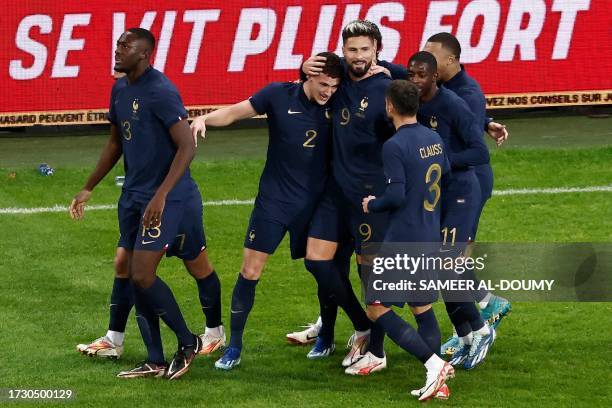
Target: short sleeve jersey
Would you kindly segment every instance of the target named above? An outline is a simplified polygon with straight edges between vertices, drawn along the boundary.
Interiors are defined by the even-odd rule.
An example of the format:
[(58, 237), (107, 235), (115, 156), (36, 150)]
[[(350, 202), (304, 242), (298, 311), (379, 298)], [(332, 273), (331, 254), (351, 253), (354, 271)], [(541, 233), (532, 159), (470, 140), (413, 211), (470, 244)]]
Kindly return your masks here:
[(259, 184), (259, 198), (292, 205), (301, 208), (317, 199), (324, 188), (329, 171), (330, 151), (330, 113), (328, 108), (308, 99), (301, 83), (271, 83), (251, 97), (250, 101), (257, 114), (266, 114), (269, 130), (269, 139), (266, 162)]
[[(163, 73), (150, 67), (133, 83), (128, 83), (126, 76), (118, 79), (112, 90), (108, 120), (117, 127), (121, 136), (124, 159), (125, 181), (122, 190), (152, 197), (167, 175), (177, 150), (168, 130), (176, 123), (187, 118), (187, 114), (180, 96), (176, 88)], [(188, 169), (168, 195), (167, 199), (181, 199), (191, 193), (194, 184)]]

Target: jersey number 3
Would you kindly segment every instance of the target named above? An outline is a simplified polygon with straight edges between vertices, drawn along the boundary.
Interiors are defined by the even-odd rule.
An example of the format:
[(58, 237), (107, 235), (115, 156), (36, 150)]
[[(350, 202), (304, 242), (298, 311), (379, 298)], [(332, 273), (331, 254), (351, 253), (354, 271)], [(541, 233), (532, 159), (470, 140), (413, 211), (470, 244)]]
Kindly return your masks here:
[(438, 163), (433, 163), (428, 169), (425, 178), (425, 183), (429, 185), (428, 190), (431, 194), (432, 191), (435, 195), (433, 201), (433, 202), (426, 200), (423, 201), (423, 205), (425, 210), (432, 212), (435, 208), (439, 200), (441, 193), (439, 182), (442, 174), (441, 167)]

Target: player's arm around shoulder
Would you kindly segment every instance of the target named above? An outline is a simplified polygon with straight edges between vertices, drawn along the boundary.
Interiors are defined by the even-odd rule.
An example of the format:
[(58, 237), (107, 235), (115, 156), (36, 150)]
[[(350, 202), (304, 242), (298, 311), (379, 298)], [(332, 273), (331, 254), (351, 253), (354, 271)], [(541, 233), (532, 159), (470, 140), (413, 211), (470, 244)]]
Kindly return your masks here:
[(191, 124), (191, 134), (197, 145), (197, 137), (199, 133), (205, 139), (206, 126), (223, 127), (227, 126), (237, 121), (247, 119), (269, 111), (277, 94), (283, 90), (286, 84), (274, 82), (268, 85), (249, 98), (238, 103), (220, 109), (205, 115), (200, 116), (194, 119)]

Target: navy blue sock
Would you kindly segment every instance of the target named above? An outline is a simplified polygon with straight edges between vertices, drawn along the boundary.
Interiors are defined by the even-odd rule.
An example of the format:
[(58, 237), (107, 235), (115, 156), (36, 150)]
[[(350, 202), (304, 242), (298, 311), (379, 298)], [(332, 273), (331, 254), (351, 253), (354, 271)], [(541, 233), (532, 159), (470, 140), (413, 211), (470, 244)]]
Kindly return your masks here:
[(320, 309), (320, 315), (322, 324), (318, 336), (328, 344), (332, 343), (334, 339), (334, 331), (336, 319), (337, 318), (338, 306), (332, 298), (320, 288), (318, 288), (317, 293)]
[(472, 331), (477, 331), (484, 327), (485, 323), (475, 303), (473, 302), (465, 302), (462, 306), (462, 311), (466, 319), (469, 323)]
[(110, 316), (108, 329), (114, 331), (124, 333), (129, 315), (134, 303), (132, 286), (129, 278), (121, 278), (115, 277), (111, 294), (110, 303)]
[[(329, 301), (339, 305), (346, 313), (353, 324), (355, 330), (364, 331), (370, 329), (370, 322), (354, 293), (347, 276), (342, 276), (341, 272), (337, 269), (335, 261), (331, 260), (325, 261), (321, 261), (305, 260), (305, 266), (313, 275), (317, 281), (319, 287), (326, 296), (329, 296)], [(327, 331), (326, 325), (330, 322), (323, 319), (322, 315), (323, 325)]]
[(253, 306), (255, 297), (255, 291), (258, 280), (247, 280), (239, 273), (237, 281), (233, 290), (231, 306), (231, 319), (230, 323), (231, 331), (231, 335), (229, 347), (242, 348), (242, 339), (244, 330), (248, 316)]
[(214, 328), (221, 325), (221, 288), (219, 278), (214, 270), (209, 276), (201, 279), (196, 279), (201, 306), (206, 319), (206, 327), (210, 328)]
[(417, 331), (433, 353), (439, 354), (441, 343), (441, 335), (439, 327), (433, 308), (431, 308), (423, 313), (415, 315), (415, 317), (417, 324)]
[(317, 283), (317, 294), (319, 302), (322, 325), (318, 336), (329, 344), (333, 343), (335, 323), (337, 315), (338, 305), (332, 295), (329, 279), (329, 274), (326, 268), (326, 264), (333, 261), (314, 261), (305, 259), (304, 262), (306, 268), (314, 277)]
[(184, 347), (193, 346), (194, 342), (194, 336), (187, 326), (182, 314), (171, 290), (160, 277), (156, 277), (153, 284), (148, 288), (145, 289), (136, 287), (136, 292), (142, 294), (147, 303), (176, 335), (179, 347)]
[[(355, 293), (348, 275), (339, 275), (341, 283), (341, 285), (337, 286), (335, 292), (338, 299), (338, 303), (343, 309), (349, 317), (356, 331), (365, 331), (371, 328), (372, 323), (368, 318), (362, 305)], [(340, 302), (341, 299), (343, 303)]]
[(372, 323), (369, 343), (368, 350), (378, 358), (384, 358), (384, 344), (385, 330), (377, 321)]
[(147, 304), (146, 300), (140, 291), (134, 291), (134, 295), (136, 314), (136, 320), (144, 343), (148, 354), (147, 361), (153, 363), (160, 364), (165, 362), (159, 324), (159, 316), (151, 310)]
[(399, 346), (406, 351), (412, 354), (424, 364), (434, 354), (430, 349), (415, 329), (413, 328), (392, 310), (389, 310), (375, 321), (383, 327), (387, 335)]
[(465, 316), (461, 307), (462, 304), (457, 302), (445, 302), (445, 306), (450, 320), (454, 327), (456, 332), (459, 337), (464, 337), (468, 335), (472, 330), (470, 325)]
[(350, 272), (351, 260), (352, 255), (354, 251), (354, 247), (352, 243), (339, 243), (336, 253), (334, 257), (334, 261), (339, 272), (344, 276), (349, 276)]

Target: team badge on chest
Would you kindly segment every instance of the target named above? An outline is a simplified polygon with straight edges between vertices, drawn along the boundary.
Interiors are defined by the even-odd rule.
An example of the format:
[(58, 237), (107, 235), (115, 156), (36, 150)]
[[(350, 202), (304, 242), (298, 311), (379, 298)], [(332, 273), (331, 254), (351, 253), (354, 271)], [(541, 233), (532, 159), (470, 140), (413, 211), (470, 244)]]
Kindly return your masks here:
[(366, 96), (364, 97), (363, 97), (360, 103), (360, 106), (358, 111), (355, 115), (361, 118), (365, 118), (365, 112), (368, 106), (368, 97)]

